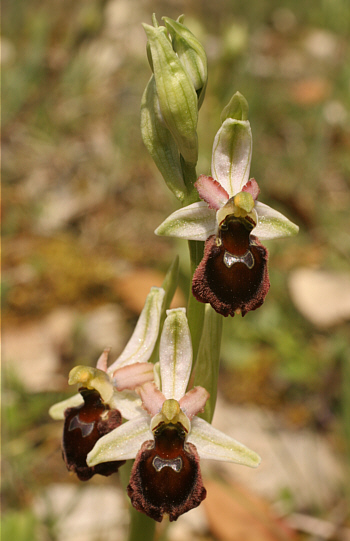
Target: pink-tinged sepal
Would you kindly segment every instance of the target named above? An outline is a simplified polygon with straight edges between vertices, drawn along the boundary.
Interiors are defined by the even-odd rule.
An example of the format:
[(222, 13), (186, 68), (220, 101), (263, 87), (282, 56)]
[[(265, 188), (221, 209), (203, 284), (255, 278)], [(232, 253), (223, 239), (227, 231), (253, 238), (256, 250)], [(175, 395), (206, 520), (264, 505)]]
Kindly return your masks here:
[(251, 194), (253, 198), (254, 201), (256, 201), (260, 193), (260, 189), (257, 182), (254, 178), (252, 178), (243, 186), (242, 190), (243, 192), (247, 192)]
[(200, 175), (195, 184), (195, 186), (199, 194), (200, 198), (204, 200), (208, 205), (210, 209), (218, 210), (228, 201), (229, 197), (228, 193), (226, 191), (217, 180), (215, 180), (210, 176)]
[(254, 226), (247, 220), (228, 215), (220, 226), (218, 236), (213, 235), (206, 241), (204, 256), (193, 277), (192, 286), (193, 294), (199, 302), (209, 303), (220, 314), (226, 317), (230, 315), (240, 314), (244, 315), (248, 312), (256, 309), (263, 304), (270, 285), (268, 274), (268, 250), (250, 232)]
[(118, 471), (119, 467), (123, 465), (125, 461), (112, 461), (107, 463), (103, 463), (90, 467), (86, 464), (86, 457), (99, 439), (121, 425), (122, 419), (120, 412), (117, 410), (112, 410), (102, 402), (100, 395), (97, 391), (88, 389), (79, 389), (84, 401), (80, 406), (68, 408), (65, 412), (65, 418), (62, 445), (62, 453), (68, 470), (74, 472), (80, 480), (85, 481), (89, 480), (93, 475), (97, 474), (108, 476)]
[(128, 494), (135, 509), (144, 513), (158, 522), (162, 521), (164, 514), (168, 515), (170, 521), (174, 521), (182, 514), (198, 506), (206, 496), (206, 491), (203, 484), (196, 447), (190, 443), (185, 443), (185, 434), (178, 425), (163, 425), (156, 431), (154, 440), (145, 441), (136, 457), (127, 489)]

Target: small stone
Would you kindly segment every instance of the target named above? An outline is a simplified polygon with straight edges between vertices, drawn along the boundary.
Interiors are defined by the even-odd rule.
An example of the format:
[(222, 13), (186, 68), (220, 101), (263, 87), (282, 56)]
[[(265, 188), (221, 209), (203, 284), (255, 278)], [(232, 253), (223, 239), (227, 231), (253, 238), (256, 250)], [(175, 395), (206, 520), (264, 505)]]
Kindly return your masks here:
[(341, 323), (346, 320), (350, 319), (350, 274), (332, 271), (327, 271), (308, 268), (300, 268), (291, 273), (289, 280), (289, 288), (293, 302), (305, 318), (318, 327), (330, 327)]

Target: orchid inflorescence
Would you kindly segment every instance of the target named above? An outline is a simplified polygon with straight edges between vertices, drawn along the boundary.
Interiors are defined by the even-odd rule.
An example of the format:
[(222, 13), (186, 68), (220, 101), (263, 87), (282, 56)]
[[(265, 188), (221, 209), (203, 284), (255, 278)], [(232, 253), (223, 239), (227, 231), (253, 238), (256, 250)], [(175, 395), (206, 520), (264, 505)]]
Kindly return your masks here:
[(147, 51), (153, 73), (142, 98), (141, 113), (141, 129), (144, 142), (168, 186), (183, 206), (170, 215), (156, 230), (156, 234), (189, 239), (193, 276), (188, 308), (169, 309), (177, 278), (177, 266), (173, 264), (162, 286), (151, 289), (132, 336), (118, 359), (108, 366), (109, 348), (104, 349), (95, 367), (77, 366), (70, 371), (69, 384), (78, 386), (78, 394), (51, 407), (52, 418), (64, 420), (62, 449), (67, 468), (85, 482), (96, 474), (108, 476), (117, 471), (130, 459), (134, 459), (127, 490), (132, 506), (154, 520), (161, 521), (165, 514), (172, 521), (201, 503), (206, 495), (200, 468), (200, 459), (212, 459), (256, 467), (260, 461), (258, 454), (211, 426), (216, 394), (215, 381), (219, 366), (220, 316), (244, 315), (262, 305), (270, 286), (268, 271), (268, 253), (261, 241), (297, 234), (298, 227), (280, 213), (258, 200), (260, 190), (257, 181), (250, 177), (252, 137), (248, 116), (248, 103), (237, 91), (221, 115), (221, 125), (214, 139), (212, 155), (211, 176), (203, 174), (197, 178), (195, 169), (198, 157), (197, 122), (207, 84), (207, 64), (204, 48), (183, 23), (183, 16), (176, 21), (165, 17), (165, 26), (160, 26), (153, 16), (153, 26), (144, 25), (148, 40)]

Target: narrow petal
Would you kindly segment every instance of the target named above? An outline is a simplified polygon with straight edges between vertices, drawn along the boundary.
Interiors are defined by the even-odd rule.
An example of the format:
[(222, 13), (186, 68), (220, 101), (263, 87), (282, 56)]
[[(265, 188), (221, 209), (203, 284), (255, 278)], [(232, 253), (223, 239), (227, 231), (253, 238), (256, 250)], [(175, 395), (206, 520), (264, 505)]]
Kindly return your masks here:
[(125, 423), (105, 436), (98, 440), (95, 446), (87, 456), (87, 465), (92, 466), (104, 462), (124, 460), (135, 458), (144, 441), (153, 439), (152, 433), (149, 428), (149, 416), (145, 414)]
[(243, 192), (247, 192), (251, 194), (253, 198), (254, 202), (257, 199), (260, 193), (260, 189), (257, 182), (254, 178), (252, 178), (243, 186), (242, 190)]
[(64, 413), (67, 408), (76, 407), (80, 405), (84, 402), (83, 398), (79, 392), (67, 399), (57, 403), (50, 407), (49, 411), (49, 415), (55, 420), (64, 420)]
[(123, 352), (117, 360), (109, 367), (108, 372), (113, 372), (117, 369), (130, 364), (138, 362), (147, 362), (151, 355), (158, 336), (161, 312), (162, 305), (165, 292), (162, 288), (152, 287), (150, 292), (147, 297), (145, 304), (133, 333)]
[(160, 369), (163, 395), (168, 399), (172, 398), (179, 401), (185, 394), (192, 366), (192, 346), (190, 333), (184, 307), (178, 309), (168, 310), (161, 337), (160, 344)]
[(142, 402), (142, 406), (152, 417), (158, 413), (159, 413), (165, 400), (165, 397), (162, 392), (157, 389), (154, 383), (150, 382), (137, 389), (137, 391), (141, 398)]
[(148, 381), (153, 381), (153, 364), (145, 362), (141, 363), (137, 362), (130, 365), (128, 365), (116, 370), (113, 375), (114, 384), (118, 391), (121, 391), (126, 389), (133, 390), (137, 387), (142, 385)]
[(243, 186), (248, 182), (252, 152), (252, 135), (249, 121), (243, 121), (227, 118), (217, 133), (214, 140), (212, 158), (212, 175), (221, 185), (231, 197), (242, 190)]
[(191, 426), (191, 432), (187, 441), (193, 443), (196, 447), (200, 458), (231, 462), (252, 467), (257, 467), (260, 463), (261, 459), (256, 453), (237, 441), (218, 430), (214, 428), (208, 423), (199, 417), (195, 417), (192, 421)]
[(107, 371), (108, 360), (108, 356), (110, 352), (111, 348), (109, 347), (108, 347), (104, 349), (104, 350), (97, 361), (96, 368), (105, 372)]
[(300, 228), (279, 212), (273, 209), (267, 205), (260, 202), (256, 202), (255, 206), (258, 216), (258, 225), (254, 228), (253, 233), (255, 236), (262, 240), (266, 240), (287, 237), (296, 235)]
[(229, 200), (229, 196), (224, 188), (215, 180), (211, 176), (201, 175), (196, 182), (195, 185), (201, 199), (202, 199), (208, 203), (210, 209), (218, 210)]
[(210, 395), (206, 389), (200, 386), (197, 386), (189, 391), (180, 399), (179, 404), (181, 409), (186, 415), (190, 420), (196, 415), (200, 412), (204, 412), (204, 407)]
[(214, 210), (208, 208), (207, 202), (201, 201), (187, 206), (180, 209), (171, 214), (155, 231), (156, 234), (162, 236), (168, 236), (191, 240), (205, 241), (210, 235), (215, 233), (216, 227), (216, 214)]

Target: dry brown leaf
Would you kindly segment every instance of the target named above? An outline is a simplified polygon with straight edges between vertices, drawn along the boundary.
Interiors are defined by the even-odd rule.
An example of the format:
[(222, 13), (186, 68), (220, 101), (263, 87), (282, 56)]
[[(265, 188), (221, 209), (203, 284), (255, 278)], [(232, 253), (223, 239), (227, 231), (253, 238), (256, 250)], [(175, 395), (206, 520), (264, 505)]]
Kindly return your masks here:
[[(116, 286), (117, 292), (126, 307), (130, 310), (138, 314), (140, 313), (144, 306), (145, 300), (152, 286), (160, 287), (165, 277), (165, 275), (160, 272), (149, 269), (137, 269), (118, 279)], [(185, 305), (185, 301), (184, 296), (178, 288), (171, 304), (171, 309)]]
[(289, 277), (289, 288), (293, 302), (306, 319), (310, 321), (315, 325), (321, 328), (325, 328), (340, 324), (350, 319), (350, 274), (342, 272), (302, 267), (294, 270)]
[(211, 532), (219, 541), (296, 541), (297, 537), (295, 533), (281, 520), (275, 517), (268, 503), (237, 484), (230, 485), (210, 479), (205, 481), (205, 486), (207, 490), (207, 497), (203, 502)]
[(305, 79), (297, 82), (291, 86), (290, 94), (293, 101), (301, 105), (310, 105), (317, 104), (324, 101), (328, 97), (330, 93), (330, 86), (329, 82), (325, 79), (321, 78), (312, 78), (308, 79)]

